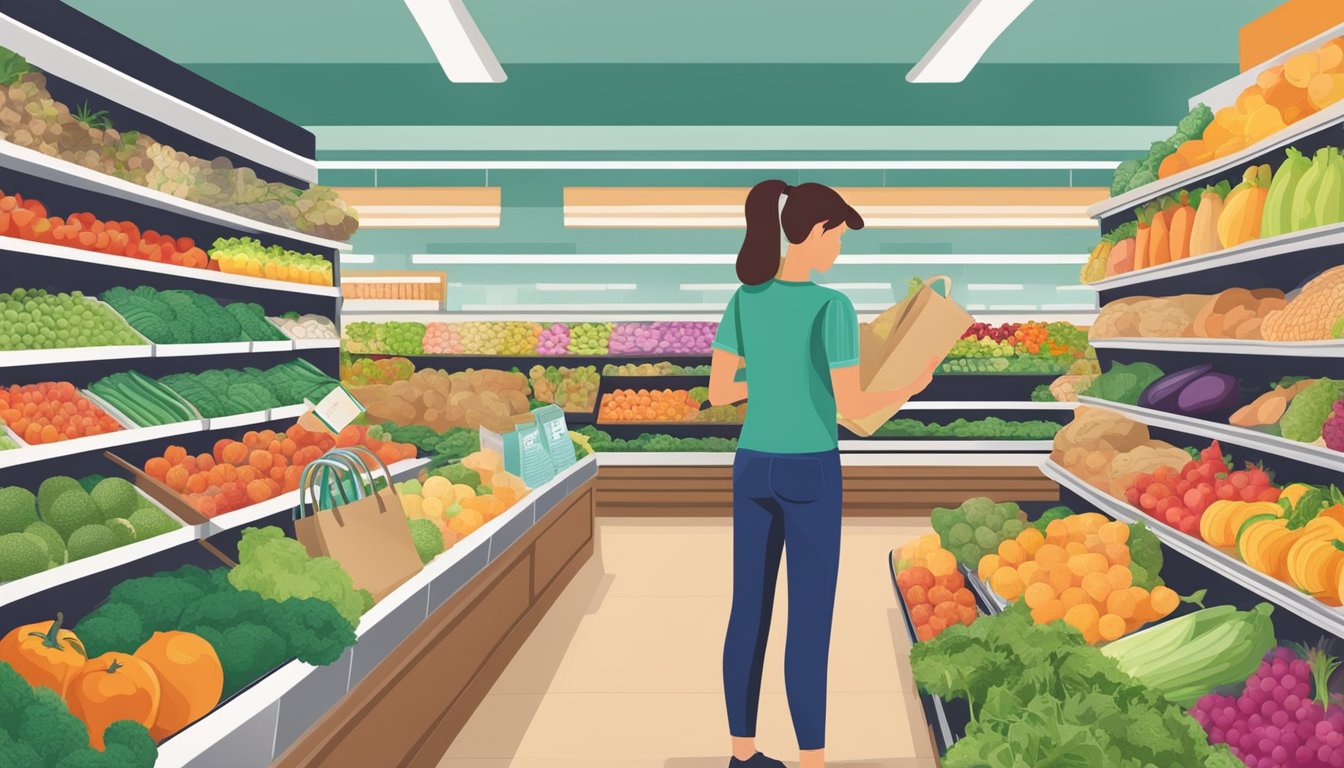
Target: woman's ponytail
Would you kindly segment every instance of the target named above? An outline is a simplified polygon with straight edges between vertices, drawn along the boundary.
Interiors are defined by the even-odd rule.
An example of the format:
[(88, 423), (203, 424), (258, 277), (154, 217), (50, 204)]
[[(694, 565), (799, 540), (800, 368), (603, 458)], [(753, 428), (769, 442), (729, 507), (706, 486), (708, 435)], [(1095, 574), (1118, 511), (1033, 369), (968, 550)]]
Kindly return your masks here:
[(772, 179), (758, 183), (750, 191), (745, 202), (746, 233), (736, 261), (736, 272), (739, 279), (744, 285), (759, 285), (775, 277), (779, 270), (782, 251), (780, 213), (780, 196), (790, 188), (784, 180)]

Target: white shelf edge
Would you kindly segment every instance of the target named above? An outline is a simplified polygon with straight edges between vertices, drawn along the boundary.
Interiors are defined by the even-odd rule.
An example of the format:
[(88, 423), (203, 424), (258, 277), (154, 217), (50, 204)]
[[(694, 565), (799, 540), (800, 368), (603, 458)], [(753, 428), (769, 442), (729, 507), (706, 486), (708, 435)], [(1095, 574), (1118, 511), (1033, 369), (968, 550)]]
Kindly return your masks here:
[[(225, 273), (215, 270), (181, 266), (131, 258), (47, 243), (43, 243), (0, 235), (0, 258), (11, 258), (5, 254), (18, 253), (55, 258), (109, 267), (162, 274), (208, 282), (223, 283), (246, 287), (295, 293), (336, 297), (340, 295), (339, 288)], [(0, 149), (7, 143), (0, 139)]]
[(204, 141), (210, 144), (312, 184), (318, 181), (317, 161), (298, 154), (130, 76), (6, 15), (0, 14), (0, 32), (9, 47), (23, 55), (36, 67)]
[(359, 315), (385, 313), (413, 313), (436, 312), (442, 308), (442, 302), (435, 300), (374, 300), (345, 298), (342, 304), (341, 313), (345, 315)]
[(287, 340), (261, 341), (254, 341), (250, 342), (250, 353), (270, 353), (292, 351), (298, 348), (292, 339)]
[(154, 357), (184, 357), (208, 355), (223, 355), (246, 354), (251, 351), (251, 341), (240, 341), (238, 342), (220, 342), (196, 344), (176, 344), (154, 345)]
[(1031, 452), (1048, 453), (1054, 444), (1048, 440), (1024, 440), (894, 439), (876, 438), (838, 441), (840, 450), (869, 453), (889, 453), (932, 452), (936, 453), (1009, 452)]
[(310, 235), (263, 222), (202, 204), (182, 199), (115, 177), (5, 141), (0, 141), (0, 164), (11, 169), (91, 192), (107, 194), (141, 204), (237, 230), (261, 233), (328, 249), (342, 251), (351, 249), (349, 244)]
[(292, 339), (293, 343), (294, 349), (298, 350), (319, 349), (338, 349), (340, 346), (340, 338), (322, 338), (320, 339)]
[(20, 441), (20, 448), (0, 452), (0, 469), (9, 468), (26, 464), (92, 451), (104, 450), (121, 446), (201, 431), (205, 425), (202, 419), (152, 427), (126, 428), (112, 432), (39, 445), (26, 445)]
[(1109, 160), (792, 160), (778, 160), (318, 160), (318, 169), (341, 170), (708, 170), (769, 170), (784, 169), (853, 170), (1107, 170), (1115, 168), (1119, 161)]
[(975, 410), (998, 411), (1048, 411), (1075, 410), (1079, 403), (1073, 402), (1001, 401), (930, 401), (912, 400), (903, 405), (894, 418), (898, 418), (900, 412), (915, 410)]
[(0, 367), (13, 367), (77, 362), (84, 361), (150, 358), (153, 354), (153, 344), (138, 344), (137, 345), (73, 347), (50, 349), (16, 350), (0, 351)]
[[(268, 500), (220, 515), (208, 521), (206, 536), (212, 536), (221, 532), (248, 525), (273, 514), (298, 507), (299, 503), (299, 491), (290, 491)], [(421, 468), (429, 463), (429, 459), (417, 458), (395, 462), (388, 467), (394, 480), (399, 476)]]
[(1333, 127), (1344, 121), (1344, 102), (1337, 102), (1240, 151), (1143, 186), (1088, 207), (1087, 216), (1100, 219), (1131, 209), (1137, 205), (1172, 192), (1201, 185), (1201, 181), (1247, 163), (1264, 154), (1292, 144), (1302, 138)]
[[(545, 323), (560, 322), (598, 322), (617, 321), (640, 322), (671, 321), (695, 322), (720, 321), (723, 309), (692, 311), (640, 311), (624, 309), (550, 310), (538, 309), (538, 305), (499, 305), (503, 308), (496, 311), (443, 311), (428, 313), (355, 313), (356, 322), (462, 322), (508, 320)], [(1090, 312), (1040, 311), (1000, 312), (988, 311), (975, 311), (971, 313), (977, 321), (993, 324), (1012, 322), (1038, 321), (1043, 322), (1064, 321), (1085, 327), (1094, 323), (1098, 314), (1095, 310)], [(855, 308), (860, 321), (867, 322), (875, 318), (880, 312)]]
[(1102, 291), (1142, 284), (1179, 276), (1285, 255), (1297, 254), (1310, 249), (1344, 245), (1344, 224), (1331, 224), (1315, 228), (1288, 233), (1274, 237), (1254, 240), (1235, 247), (1195, 257), (1118, 275), (1085, 285), (1087, 288)]
[(218, 417), (205, 418), (205, 430), (209, 431), (261, 424), (271, 420), (268, 410)]
[(1328, 340), (1304, 342), (1271, 342), (1267, 341), (1181, 337), (1150, 337), (1146, 338), (1116, 338), (1090, 340), (1091, 346), (1096, 349), (1121, 349), (1162, 352), (1234, 354), (1303, 357), (1336, 357), (1344, 355), (1344, 340)]
[(1313, 464), (1333, 471), (1344, 472), (1344, 453), (1321, 446), (1298, 442), (1250, 429), (1211, 422), (1193, 417), (1167, 413), (1091, 397), (1081, 397), (1080, 401), (1085, 405), (1107, 409), (1152, 427), (1165, 428), (1196, 435), (1280, 456), (1292, 460)]
[(1257, 571), (1238, 560), (1213, 548), (1201, 540), (1180, 532), (1087, 484), (1056, 463), (1048, 460), (1042, 466), (1043, 473), (1052, 480), (1070, 489), (1096, 506), (1098, 510), (1115, 519), (1130, 523), (1143, 522), (1165, 545), (1187, 557), (1336, 636), (1344, 636), (1344, 609), (1327, 606), (1292, 586)]
[[(583, 265), (677, 265), (735, 264), (737, 254), (412, 254), (412, 264), (431, 265), (554, 265), (560, 266)], [(843, 254), (838, 261), (838, 266), (853, 265), (927, 265), (942, 264), (1081, 265), (1087, 262), (1087, 254)]]

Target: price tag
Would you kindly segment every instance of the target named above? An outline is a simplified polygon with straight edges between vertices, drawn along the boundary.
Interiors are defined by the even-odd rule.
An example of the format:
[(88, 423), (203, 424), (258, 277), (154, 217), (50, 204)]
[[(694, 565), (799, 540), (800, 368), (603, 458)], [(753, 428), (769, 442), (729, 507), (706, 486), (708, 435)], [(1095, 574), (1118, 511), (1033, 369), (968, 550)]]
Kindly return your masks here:
[(308, 429), (320, 428), (336, 434), (350, 424), (366, 410), (344, 387), (339, 385), (314, 406), (310, 401), (305, 399), (305, 403), (312, 409), (300, 419), (300, 425)]

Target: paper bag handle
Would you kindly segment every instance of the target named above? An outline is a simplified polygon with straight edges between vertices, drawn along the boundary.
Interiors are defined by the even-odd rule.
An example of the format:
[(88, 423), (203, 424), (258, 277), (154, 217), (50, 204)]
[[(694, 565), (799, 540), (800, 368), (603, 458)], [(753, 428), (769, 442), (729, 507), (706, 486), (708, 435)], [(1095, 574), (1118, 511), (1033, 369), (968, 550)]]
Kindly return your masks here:
[(334, 449), (328, 453), (334, 453), (351, 456), (358, 459), (372, 478), (373, 474), (367, 463), (363, 459), (359, 454), (363, 454), (373, 459), (374, 463), (381, 469), (390, 487), (392, 480), (392, 476), (388, 468), (381, 458), (377, 456), (376, 452), (364, 446), (353, 446), (349, 448)]
[(939, 281), (943, 282), (944, 288), (944, 296), (950, 299), (953, 285), (950, 276), (946, 275), (936, 275), (931, 277), (924, 279), (924, 285), (931, 288), (932, 284)]
[[(334, 460), (320, 457), (306, 465), (302, 474), (299, 489), (300, 495), (299, 499), (300, 503), (292, 513), (292, 520), (297, 520), (306, 516), (306, 502), (309, 495), (312, 491), (312, 485), (313, 475), (319, 466), (333, 468), (339, 471), (348, 470), (347, 466)], [(339, 481), (335, 484), (343, 502), (349, 504), (348, 499), (345, 495), (344, 487)], [(312, 503), (315, 510), (317, 502), (315, 497)]]
[[(355, 487), (358, 494), (355, 499), (361, 499), (375, 492), (376, 479), (366, 463), (360, 456), (343, 449), (333, 449), (322, 455), (327, 459), (338, 462), (346, 466), (356, 479)], [(365, 482), (369, 488), (366, 493)]]

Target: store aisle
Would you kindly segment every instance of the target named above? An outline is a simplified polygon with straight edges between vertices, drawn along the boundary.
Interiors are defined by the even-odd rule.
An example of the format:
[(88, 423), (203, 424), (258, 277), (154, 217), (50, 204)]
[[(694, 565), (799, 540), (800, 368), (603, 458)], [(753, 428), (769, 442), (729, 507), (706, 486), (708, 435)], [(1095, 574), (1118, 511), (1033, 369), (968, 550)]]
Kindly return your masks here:
[[(719, 768), (726, 764), (726, 726), (720, 672), (722, 640), (730, 599), (730, 526), (728, 520), (599, 520), (598, 553), (561, 596), (441, 761), (443, 768), (549, 767), (628, 768)], [(850, 521), (845, 526), (830, 673), (828, 752), (831, 764), (853, 768), (934, 768), (933, 751), (906, 660), (909, 647), (892, 594), (885, 558), (892, 548), (928, 529), (925, 522)], [(796, 744), (788, 715), (782, 670), (785, 590), (782, 575), (764, 682), (758, 742), (767, 753), (796, 758)]]

